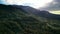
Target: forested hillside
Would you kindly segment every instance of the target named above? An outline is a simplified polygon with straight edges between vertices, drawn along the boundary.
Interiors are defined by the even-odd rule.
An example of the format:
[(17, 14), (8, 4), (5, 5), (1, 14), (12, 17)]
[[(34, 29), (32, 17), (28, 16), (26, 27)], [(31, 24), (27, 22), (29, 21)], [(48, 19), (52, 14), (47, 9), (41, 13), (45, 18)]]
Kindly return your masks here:
[(28, 15), (28, 12), (24, 12), (24, 10), (18, 9), (9, 5), (0, 5), (0, 34), (53, 34), (55, 33), (50, 31), (52, 30), (49, 30), (49, 27), (48, 29), (46, 24), (47, 22), (48, 21), (44, 20), (46, 18), (40, 17), (39, 16), (29, 13)]

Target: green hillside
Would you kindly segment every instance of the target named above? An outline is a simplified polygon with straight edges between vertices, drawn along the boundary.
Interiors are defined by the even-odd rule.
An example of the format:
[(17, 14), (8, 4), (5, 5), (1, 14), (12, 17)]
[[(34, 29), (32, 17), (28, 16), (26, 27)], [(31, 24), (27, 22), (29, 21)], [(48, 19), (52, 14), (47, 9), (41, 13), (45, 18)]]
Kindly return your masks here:
[(24, 12), (23, 10), (15, 8), (15, 7), (3, 5), (0, 5), (0, 34), (53, 34), (53, 32), (49, 31), (49, 27), (48, 29), (46, 24), (47, 22), (48, 21), (44, 20), (45, 18), (40, 17), (30, 13), (29, 14)]

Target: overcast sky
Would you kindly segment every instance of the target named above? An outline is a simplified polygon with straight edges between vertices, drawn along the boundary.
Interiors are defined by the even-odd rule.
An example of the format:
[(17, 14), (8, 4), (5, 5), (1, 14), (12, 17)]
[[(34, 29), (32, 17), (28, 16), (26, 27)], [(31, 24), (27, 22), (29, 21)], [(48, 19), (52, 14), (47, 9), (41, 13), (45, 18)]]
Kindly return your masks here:
[(53, 2), (52, 2), (46, 5), (48, 5), (48, 6), (41, 8), (43, 9), (53, 11), (60, 11), (60, 0), (53, 0)]
[[(60, 0), (0, 0), (0, 4), (11, 4), (11, 5), (15, 4), (20, 5), (30, 6), (36, 8), (42, 9), (52, 11), (58, 11), (59, 10), (60, 12)], [(43, 8), (41, 8), (41, 7), (42, 7)]]
[(12, 4), (21, 5), (30, 6), (36, 8), (43, 7), (48, 3), (52, 2), (52, 0), (0, 0), (0, 5), (1, 3), (5, 4), (9, 4), (14, 5)]

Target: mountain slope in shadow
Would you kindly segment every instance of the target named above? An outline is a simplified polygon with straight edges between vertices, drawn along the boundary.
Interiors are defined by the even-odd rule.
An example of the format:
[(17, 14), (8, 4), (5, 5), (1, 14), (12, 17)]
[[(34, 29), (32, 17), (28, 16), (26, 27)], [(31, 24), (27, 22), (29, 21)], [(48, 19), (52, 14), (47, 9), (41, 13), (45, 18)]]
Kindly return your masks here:
[(15, 5), (14, 7), (18, 8), (19, 10), (20, 8), (23, 9), (25, 12), (32, 13), (41, 17), (47, 18), (50, 19), (56, 19), (60, 20), (60, 15), (49, 13), (49, 11), (43, 10), (41, 11), (31, 7), (27, 6), (19, 6)]
[[(19, 7), (19, 8), (18, 7), (14, 7), (10, 5), (2, 5), (0, 4), (0, 34), (54, 34), (54, 32), (50, 32), (50, 30), (48, 28), (46, 24), (46, 22), (44, 22), (45, 20), (44, 21), (42, 20), (43, 18), (40, 18), (40, 16), (37, 16), (38, 15), (38, 12), (36, 16), (36, 12), (34, 13), (35, 10), (33, 12), (31, 11), (31, 12), (26, 12), (25, 10), (28, 10), (28, 9), (25, 9), (25, 10)], [(45, 14), (41, 12), (40, 13)], [(31, 10), (31, 9), (30, 10)], [(33, 10), (33, 9), (32, 9)], [(32, 13), (31, 12), (32, 12)], [(42, 20), (42, 21), (41, 20)], [(42, 21), (43, 21), (43, 22)]]
[[(50, 30), (50, 32), (53, 32), (53, 34), (57, 34), (60, 33), (59, 31), (60, 31), (60, 15), (53, 14), (48, 12), (48, 11), (42, 10), (42, 11), (39, 11), (39, 10), (33, 8), (28, 6), (22, 6), (20, 7), (20, 6), (16, 6), (17, 8), (22, 8), (26, 12), (30, 13), (30, 14), (33, 14), (36, 15), (35, 18), (39, 19), (41, 22), (45, 22), (47, 27), (48, 26), (50, 28), (48, 31)], [(37, 16), (37, 17), (36, 16)], [(54, 33), (55, 32), (55, 33)], [(51, 34), (51, 33), (50, 34)]]
[(36, 16), (36, 19), (35, 16), (32, 15), (28, 16), (30, 15), (26, 12), (24, 12), (24, 10), (19, 9), (15, 7), (8, 5), (1, 5), (0, 3), (0, 34), (42, 34), (44, 33), (42, 32), (46, 33), (45, 30), (43, 32), (43, 29), (46, 29), (44, 28), (42, 28), (43, 23), (45, 27), (45, 24), (38, 20)]

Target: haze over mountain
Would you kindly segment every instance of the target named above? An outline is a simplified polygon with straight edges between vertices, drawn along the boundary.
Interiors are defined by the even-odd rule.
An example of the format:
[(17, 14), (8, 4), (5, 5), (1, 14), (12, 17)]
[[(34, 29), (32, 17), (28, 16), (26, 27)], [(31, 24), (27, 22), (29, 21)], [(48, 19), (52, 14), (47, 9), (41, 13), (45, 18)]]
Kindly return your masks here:
[(52, 19), (59, 19), (60, 21), (60, 15), (49, 13), (49, 11), (44, 10), (40, 10), (27, 6), (19, 6), (15, 5), (15, 7), (19, 8), (20, 10), (20, 8), (24, 10), (25, 12), (32, 13), (41, 17)]

